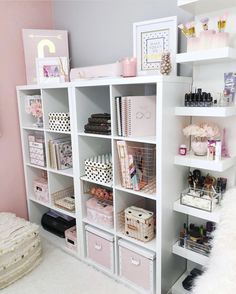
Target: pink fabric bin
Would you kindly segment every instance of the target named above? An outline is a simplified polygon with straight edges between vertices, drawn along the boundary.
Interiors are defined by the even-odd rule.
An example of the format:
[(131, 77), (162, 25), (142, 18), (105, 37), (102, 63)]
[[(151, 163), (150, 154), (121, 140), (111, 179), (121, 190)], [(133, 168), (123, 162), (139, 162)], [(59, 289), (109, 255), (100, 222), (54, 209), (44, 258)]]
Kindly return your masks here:
[(97, 264), (103, 269), (112, 273), (114, 273), (114, 237), (111, 235), (100, 230), (94, 228), (90, 226), (86, 226), (85, 228), (86, 232), (87, 250), (87, 257), (91, 260)]
[(131, 283), (141, 291), (143, 292), (152, 294), (155, 293), (155, 253), (152, 252), (139, 247), (121, 239), (118, 241), (119, 249), (119, 274), (121, 278), (129, 283)]
[(95, 198), (91, 198), (86, 202), (87, 210), (87, 219), (90, 220), (90, 221), (108, 228), (113, 228), (113, 206), (106, 201), (101, 201)]
[(77, 237), (76, 226), (74, 226), (70, 228), (65, 231), (65, 236), (66, 246), (70, 249), (75, 250), (73, 251), (77, 251)]

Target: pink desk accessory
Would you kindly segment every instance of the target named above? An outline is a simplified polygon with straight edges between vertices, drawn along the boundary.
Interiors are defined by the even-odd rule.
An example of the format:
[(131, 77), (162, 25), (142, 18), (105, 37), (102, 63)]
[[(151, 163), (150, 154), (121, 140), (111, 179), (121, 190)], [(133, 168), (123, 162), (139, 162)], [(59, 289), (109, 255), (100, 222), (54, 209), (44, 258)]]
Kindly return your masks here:
[(127, 57), (122, 60), (122, 76), (125, 77), (135, 77), (137, 73), (137, 62), (136, 58), (132, 57), (130, 58)]

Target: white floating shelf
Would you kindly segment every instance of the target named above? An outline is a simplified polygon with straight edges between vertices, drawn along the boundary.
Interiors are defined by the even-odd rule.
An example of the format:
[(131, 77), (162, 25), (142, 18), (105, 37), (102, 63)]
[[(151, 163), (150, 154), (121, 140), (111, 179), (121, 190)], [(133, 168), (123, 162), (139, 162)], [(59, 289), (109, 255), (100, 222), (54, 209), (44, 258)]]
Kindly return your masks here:
[(82, 176), (79, 178), (83, 181), (91, 182), (92, 183), (107, 187), (112, 188), (113, 183), (112, 182), (106, 183), (102, 183), (97, 181), (93, 181), (93, 180), (87, 178), (87, 176)]
[(184, 280), (189, 274), (188, 272), (185, 272), (177, 281), (172, 287), (171, 290), (172, 292), (170, 293), (175, 294), (188, 294), (191, 293), (183, 288), (182, 283)]
[(44, 128), (40, 128), (31, 126), (24, 126), (22, 127), (24, 130), (35, 131), (44, 131)]
[(141, 190), (142, 191), (136, 191), (132, 189), (127, 189), (119, 185), (118, 185), (115, 187), (116, 189), (117, 190), (133, 194), (139, 196), (154, 200), (156, 200), (157, 199), (156, 194), (150, 194), (146, 193)]
[(209, 160), (208, 161), (206, 156), (197, 156), (190, 154), (189, 155), (183, 156), (179, 155), (175, 156), (174, 163), (177, 165), (191, 167), (213, 171), (223, 172), (231, 167), (235, 164), (235, 157), (229, 158), (223, 158), (223, 159), (219, 161), (213, 160), (214, 161)]
[(186, 63), (201, 64), (214, 63), (223, 62), (236, 61), (236, 50), (232, 48), (228, 47), (213, 49), (210, 50), (196, 51), (184, 53), (177, 54), (176, 57), (176, 62), (179, 63)]
[(193, 262), (194, 262), (203, 266), (206, 265), (209, 259), (209, 257), (203, 255), (195, 252), (191, 250), (187, 249), (183, 247), (179, 246), (178, 242), (177, 242), (173, 245), (172, 250), (172, 252), (175, 254)]
[(58, 170), (49, 168), (47, 170), (50, 172), (66, 176), (71, 177), (73, 177), (73, 168), (66, 169), (62, 170)]
[(112, 234), (114, 234), (114, 229), (112, 228), (108, 228), (101, 225), (99, 225), (91, 221), (86, 218), (83, 218), (83, 222), (87, 224), (91, 224), (90, 225), (102, 230)]
[(47, 203), (40, 201), (37, 200), (32, 197), (30, 197), (29, 200), (33, 202), (37, 203), (43, 206), (48, 207), (48, 208), (56, 211), (60, 213), (62, 213), (68, 216), (75, 218), (75, 212), (70, 212), (64, 209), (57, 207), (53, 205), (51, 205), (48, 203)]
[(143, 242), (131, 237), (127, 236), (121, 232), (117, 232), (117, 234), (116, 235), (121, 238), (126, 240), (130, 241), (130, 242), (140, 246), (149, 250), (156, 252), (156, 238), (155, 238), (152, 240), (148, 242)]
[(155, 136), (139, 137), (127, 137), (117, 136), (112, 137), (116, 140), (128, 141), (132, 142), (136, 142), (152, 144), (156, 144), (156, 138)]
[(47, 170), (47, 168), (43, 166), (35, 165), (30, 163), (26, 163), (27, 166), (39, 169), (46, 170)]
[(71, 131), (57, 131), (55, 130), (45, 129), (46, 132), (53, 133), (63, 134), (67, 134), (70, 135), (71, 133)]
[(180, 204), (180, 199), (174, 202), (174, 211), (175, 211), (189, 215), (206, 220), (207, 220), (218, 223), (220, 219), (220, 207), (217, 207), (213, 212), (209, 212), (194, 208), (184, 205)]
[(202, 14), (209, 12), (215, 11), (232, 7), (236, 6), (236, 4), (235, 0), (178, 0), (178, 7), (183, 9), (186, 11), (195, 15)]
[(80, 136), (89, 137), (96, 138), (100, 138), (111, 139), (111, 135), (94, 134), (90, 133), (79, 132), (78, 135)]
[(46, 207), (51, 208), (51, 207), (50, 203), (48, 203), (37, 200), (32, 196), (28, 199), (31, 201), (39, 204)]
[(210, 117), (228, 117), (236, 115), (236, 107), (176, 107), (175, 110), (175, 115), (178, 116), (196, 116), (201, 117), (205, 116)]

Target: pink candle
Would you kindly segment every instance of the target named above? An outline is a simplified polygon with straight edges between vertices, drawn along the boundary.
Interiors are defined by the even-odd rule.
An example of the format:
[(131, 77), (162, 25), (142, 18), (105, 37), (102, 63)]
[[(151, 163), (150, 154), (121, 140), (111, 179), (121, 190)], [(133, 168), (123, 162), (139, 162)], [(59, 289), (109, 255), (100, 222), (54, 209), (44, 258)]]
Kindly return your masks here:
[(135, 77), (136, 75), (137, 69), (136, 71), (137, 65), (136, 58), (132, 57), (133, 58), (124, 58), (122, 61), (122, 76), (125, 77)]

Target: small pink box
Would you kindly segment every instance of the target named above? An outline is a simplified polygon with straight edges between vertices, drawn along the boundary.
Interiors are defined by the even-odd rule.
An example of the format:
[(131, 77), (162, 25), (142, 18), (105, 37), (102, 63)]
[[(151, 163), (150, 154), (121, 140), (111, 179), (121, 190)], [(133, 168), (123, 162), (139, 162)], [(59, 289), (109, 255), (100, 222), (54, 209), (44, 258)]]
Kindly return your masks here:
[(71, 82), (82, 79), (100, 78), (109, 77), (117, 77), (121, 76), (121, 63), (119, 62), (115, 62), (117, 63), (92, 66), (71, 69), (70, 74), (70, 80)]
[(70, 249), (75, 250), (73, 251), (77, 251), (77, 237), (76, 226), (74, 226), (70, 228), (65, 231), (65, 236), (66, 246)]
[(118, 241), (119, 251), (119, 273), (122, 279), (132, 283), (135, 286), (141, 291), (143, 292), (152, 294), (155, 293), (155, 253), (134, 245), (121, 239)]
[(112, 273), (114, 273), (114, 237), (111, 235), (100, 230), (94, 228), (90, 226), (86, 226), (85, 228), (86, 232), (87, 248), (87, 257), (97, 264), (103, 269)]
[(113, 226), (113, 207), (109, 202), (105, 201), (101, 201), (95, 198), (91, 198), (86, 202), (87, 210), (87, 216), (88, 220), (108, 228), (112, 228)]
[(49, 203), (48, 183), (45, 178), (40, 178), (33, 181), (33, 188), (36, 201), (37, 200), (45, 203)]

